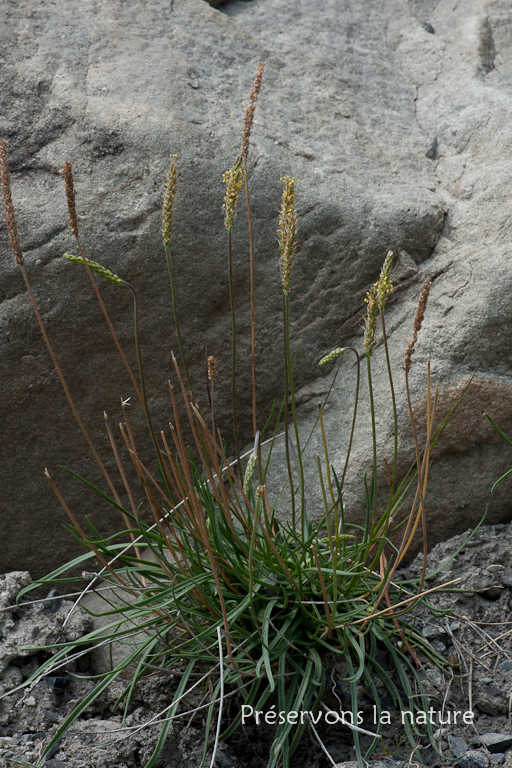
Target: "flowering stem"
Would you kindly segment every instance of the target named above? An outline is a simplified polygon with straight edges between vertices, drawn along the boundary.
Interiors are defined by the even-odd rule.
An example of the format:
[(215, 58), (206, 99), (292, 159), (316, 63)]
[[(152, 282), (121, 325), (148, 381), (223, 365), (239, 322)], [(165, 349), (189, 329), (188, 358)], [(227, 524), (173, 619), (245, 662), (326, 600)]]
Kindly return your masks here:
[(367, 354), (367, 368), (370, 408), (371, 412), (372, 430), (373, 457), (372, 478), (372, 505), (373, 511), (372, 528), (376, 520), (377, 500), (377, 456), (376, 433), (375, 412), (371, 372), (370, 355)]
[(248, 221), (250, 260), (250, 295), (251, 317), (251, 338), (252, 360), (252, 401), (253, 431), (255, 437), (257, 430), (256, 395), (256, 368), (255, 345), (255, 312), (254, 289), (254, 257), (253, 242), (252, 223), (248, 182), (247, 167), (247, 159), (245, 155), (243, 159), (244, 165), (244, 171)]
[(170, 245), (164, 244), (171, 286), (174, 319), (176, 332), (180, 351), (183, 362), (188, 388), (190, 392), (192, 388), (184, 351), (178, 318), (176, 298), (173, 274), (171, 259)]
[(296, 413), (295, 395), (293, 377), (293, 369), (291, 360), (290, 343), (290, 329), (289, 306), (289, 295), (284, 295), (285, 307), (285, 328), (287, 356), (288, 378), (290, 389), (292, 416), (295, 434), (300, 479), (301, 495), (301, 524), (302, 534), (305, 535), (305, 488), (303, 467), (298, 428)]
[(241, 472), (240, 454), (239, 449), (236, 404), (236, 322), (233, 289), (232, 260), (232, 237), (231, 230), (228, 230), (228, 273), (229, 295), (232, 326), (232, 370), (231, 374), (232, 404), (232, 411), (234, 438), (238, 470)]
[(346, 347), (347, 350), (353, 351), (356, 356), (357, 364), (357, 371), (356, 386), (355, 399), (352, 422), (350, 435), (345, 464), (343, 473), (340, 484), (340, 491), (343, 487), (347, 470), (352, 447), (353, 440), (355, 432), (355, 428), (357, 413), (360, 384), (360, 373), (361, 363), (359, 354), (354, 347)]
[(388, 348), (387, 338), (384, 313), (381, 309), (380, 314), (382, 325), (382, 329), (385, 352), (387, 368), (391, 392), (393, 413), (394, 427), (394, 451), (393, 470), (390, 491), (390, 504), (393, 497), (396, 482), (397, 464), (398, 443), (397, 414), (396, 401), (393, 380), (390, 360)]
[(283, 315), (284, 337), (284, 353), (285, 375), (284, 421), (285, 435), (286, 457), (290, 489), (292, 516), (292, 527), (295, 531), (296, 521), (295, 494), (293, 480), (293, 475), (290, 457), (289, 434), (289, 420), (288, 409), (289, 387), (289, 376), (288, 361), (289, 357), (287, 327), (287, 296), (283, 293)]
[[(131, 290), (134, 304), (134, 336), (136, 353), (138, 365), (140, 381), (141, 401), (148, 426), (151, 438), (156, 454), (158, 462), (162, 465), (161, 451), (156, 439), (149, 411), (146, 393), (144, 374), (140, 346), (138, 319), (138, 295), (134, 285), (123, 279), (123, 283)], [(163, 472), (161, 477), (165, 478), (165, 472)]]

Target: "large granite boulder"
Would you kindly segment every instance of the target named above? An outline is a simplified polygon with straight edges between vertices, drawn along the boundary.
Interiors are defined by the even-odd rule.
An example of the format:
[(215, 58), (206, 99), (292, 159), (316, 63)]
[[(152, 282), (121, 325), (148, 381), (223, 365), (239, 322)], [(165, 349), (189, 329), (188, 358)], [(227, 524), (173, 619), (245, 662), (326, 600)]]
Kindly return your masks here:
[[(296, 378), (304, 405), (299, 415), (305, 428), (328, 378), (316, 380), (318, 359), (326, 350), (357, 337), (366, 288), (375, 280), (388, 247), (400, 254), (396, 272), (403, 289), (393, 294), (389, 324), (394, 360), (399, 365), (422, 279), (434, 278), (431, 304), (413, 370), (418, 403), (423, 395), (425, 355), (431, 353), (434, 373), (452, 394), (476, 371), (479, 386), (434, 468), (440, 478), (430, 504), (435, 539), (465, 528), (479, 516), (492, 481), (510, 460), (481, 418), (481, 411), (493, 405), (503, 427), (510, 428), (510, 281), (507, 262), (511, 17), (507, 4), (496, 2), (387, 2), (234, 0), (214, 8), (202, 0), (108, 0), (70, 0), (48, 3), (4, 2), (0, 30), (1, 91), (0, 136), (9, 140), (14, 199), (26, 264), (45, 322), (80, 413), (109, 467), (109, 446), (103, 423), (103, 409), (116, 424), (120, 398), (134, 395), (85, 274), (62, 259), (63, 252), (74, 252), (59, 169), (68, 158), (73, 163), (81, 233), (86, 253), (137, 286), (142, 306), (141, 332), (153, 420), (164, 428), (170, 414), (167, 380), (172, 374), (171, 351), (177, 349), (160, 229), (160, 204), (170, 153), (177, 153), (180, 171), (173, 249), (182, 330), (198, 401), (206, 406), (205, 357), (212, 353), (217, 360), (216, 419), (230, 440), (230, 329), (221, 176), (239, 151), (242, 118), (258, 61), (267, 62), (253, 130), (249, 167), (255, 233), (258, 397), (260, 423), (282, 388), (281, 306), (276, 231), (283, 174), (299, 177), (300, 249), (294, 271), (292, 297), (293, 342), (301, 342)], [(116, 515), (55, 466), (62, 463), (104, 487), (73, 419), (45, 348), (3, 226), (0, 322), (0, 379), (3, 438), (1, 531), (9, 546), (3, 548), (1, 570), (27, 568), (37, 577), (78, 549), (62, 526), (64, 515), (42, 473), (47, 465), (80, 520), (88, 512), (106, 533), (117, 528)], [(235, 289), (240, 341), (237, 377), (242, 431), (250, 439), (250, 369), (247, 219), (242, 204), (234, 233)], [(130, 295), (109, 284), (100, 286), (124, 348), (134, 365)], [(333, 393), (328, 428), (333, 444), (332, 462), (342, 461), (338, 427), (348, 411), (353, 370), (347, 367)], [(505, 488), (490, 505), (493, 522), (510, 514)], [(378, 400), (387, 398), (384, 370), (376, 352), (375, 384)], [(363, 424), (353, 467), (365, 466), (368, 444)], [(360, 474), (353, 471), (352, 514), (358, 515)], [(388, 405), (381, 415), (382, 436), (389, 437)], [(133, 426), (142, 434), (138, 409), (133, 405)], [(407, 430), (407, 416), (401, 399), (401, 430)]]

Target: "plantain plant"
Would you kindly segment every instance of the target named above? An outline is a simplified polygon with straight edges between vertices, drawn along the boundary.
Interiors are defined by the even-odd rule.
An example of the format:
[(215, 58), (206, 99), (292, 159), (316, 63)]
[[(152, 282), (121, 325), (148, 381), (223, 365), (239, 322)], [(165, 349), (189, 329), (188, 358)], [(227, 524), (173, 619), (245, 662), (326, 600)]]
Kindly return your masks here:
[[(259, 66), (246, 115), (241, 152), (225, 176), (224, 214), (228, 240), (228, 277), (232, 332), (232, 438), (237, 460), (230, 464), (214, 414), (215, 363), (210, 357), (208, 383), (212, 416), (202, 413), (195, 399), (179, 327), (178, 310), (179, 288), (173, 279), (172, 223), (178, 173), (176, 156), (172, 157), (162, 212), (162, 237), (170, 280), (180, 362), (173, 357), (177, 388), (169, 387), (173, 416), (169, 432), (156, 433), (149, 413), (139, 341), (137, 292), (132, 285), (84, 255), (79, 236), (71, 164), (63, 166), (70, 224), (80, 254), (64, 257), (87, 270), (119, 351), (129, 371), (156, 451), (156, 469), (141, 457), (125, 406), (120, 430), (126, 453), (120, 454), (107, 417), (106, 426), (123, 487), (119, 492), (83, 426), (43, 325), (24, 265), (11, 198), (6, 141), (0, 142), (4, 210), (12, 248), (23, 275), (47, 345), (78, 424), (104, 475), (105, 488), (95, 487), (70, 470), (103, 503), (119, 511), (125, 524), (116, 536), (103, 537), (92, 521), (81, 527), (47, 470), (46, 476), (87, 551), (21, 592), (19, 599), (40, 585), (70, 585), (78, 569), (97, 569), (83, 594), (101, 580), (113, 587), (102, 615), (107, 623), (79, 639), (50, 647), (48, 658), (25, 686), (69, 664), (93, 645), (128, 645), (127, 655), (96, 679), (94, 687), (48, 740), (42, 761), (76, 720), (116, 679), (132, 675), (119, 701), (127, 715), (136, 684), (147, 674), (176, 674), (178, 681), (167, 707), (155, 718), (162, 726), (146, 768), (156, 765), (174, 723), (190, 716), (189, 696), (208, 680), (211, 696), (195, 709), (206, 716), (203, 761), (213, 765), (218, 744), (242, 725), (248, 712), (263, 712), (274, 730), (267, 768), (288, 767), (306, 730), (320, 740), (315, 724), (321, 712), (334, 716), (324, 697), (339, 681), (350, 690), (351, 710), (340, 718), (351, 730), (360, 766), (383, 741), (380, 725), (363, 729), (358, 718), (361, 684), (373, 695), (380, 721), (382, 690), (386, 690), (397, 710), (418, 712), (429, 708), (418, 672), (421, 652), (442, 663), (416, 628), (410, 612), (428, 595), (425, 567), (418, 583), (401, 581), (398, 570), (419, 527), (427, 553), (426, 494), (431, 451), (446, 422), (436, 423), (437, 389), (432, 393), (427, 369), (427, 426), (424, 446), (419, 443), (409, 392), (408, 375), (431, 284), (423, 286), (411, 340), (403, 363), (416, 448), (416, 463), (400, 483), (397, 476), (398, 434), (395, 395), (385, 324), (386, 303), (391, 289), (392, 252), (386, 256), (379, 279), (368, 291), (363, 347), (338, 347), (320, 361), (323, 367), (350, 353), (358, 360), (352, 426), (344, 469), (339, 477), (330, 464), (321, 404), (318, 419), (325, 449), (316, 461), (324, 506), (320, 522), (312, 524), (305, 513), (307, 496), (294, 387), (294, 354), (290, 340), (292, 270), (297, 240), (296, 179), (285, 176), (278, 235), (283, 301), (284, 393), (278, 417), (262, 425), (256, 412), (256, 362), (253, 269), (254, 256), (247, 173), (250, 131), (264, 67)], [(240, 191), (245, 183), (249, 219), (251, 283), (251, 327), (254, 446), (242, 471), (235, 382), (236, 332), (231, 235)], [(373, 440), (373, 462), (366, 483), (366, 507), (362, 524), (348, 522), (343, 505), (343, 490), (361, 396), (360, 373), (366, 365)], [(396, 433), (388, 499), (383, 507), (377, 493), (377, 434), (371, 372), (380, 317)], [(95, 276), (131, 290), (134, 298), (134, 335), (139, 368), (137, 380), (122, 350), (95, 281)], [(267, 471), (282, 420), (292, 509), (287, 521), (269, 501)], [(425, 739), (435, 745), (431, 725), (420, 726), (405, 719), (404, 736), (413, 749)], [(222, 716), (229, 696), (238, 700), (238, 714)], [(395, 673), (383, 667), (379, 651), (386, 650)], [(262, 462), (261, 445), (265, 437), (270, 444), (267, 463)]]

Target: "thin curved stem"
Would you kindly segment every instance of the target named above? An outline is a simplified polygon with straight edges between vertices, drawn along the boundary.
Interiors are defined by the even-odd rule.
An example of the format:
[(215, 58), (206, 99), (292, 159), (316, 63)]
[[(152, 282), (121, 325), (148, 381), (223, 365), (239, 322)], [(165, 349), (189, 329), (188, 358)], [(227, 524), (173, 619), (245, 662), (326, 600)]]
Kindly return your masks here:
[(176, 297), (173, 272), (172, 267), (170, 247), (166, 245), (165, 248), (166, 258), (168, 269), (171, 286), (172, 299), (174, 320), (178, 343), (184, 367), (187, 385), (190, 392), (192, 388), (183, 346), (180, 329), (178, 317)]
[(397, 466), (398, 442), (397, 413), (396, 400), (393, 381), (392, 372), (388, 348), (387, 338), (384, 314), (383, 310), (381, 310), (380, 314), (382, 325), (382, 329), (388, 375), (390, 386), (392, 401), (394, 428), (394, 453), (392, 478), (390, 490), (390, 505), (393, 497), (396, 482)]
[(250, 274), (250, 295), (251, 317), (251, 339), (252, 361), (252, 403), (253, 427), (254, 437), (256, 436), (257, 428), (256, 395), (256, 366), (255, 343), (255, 311), (254, 288), (254, 254), (251, 212), (247, 168), (247, 159), (244, 155), (244, 173), (248, 220), (249, 242)]
[(153, 427), (149, 411), (146, 392), (144, 374), (140, 346), (138, 318), (138, 295), (134, 286), (127, 281), (123, 281), (126, 286), (131, 290), (134, 304), (134, 332), (135, 346), (140, 380), (141, 400), (146, 420), (150, 433), (151, 438), (156, 454), (158, 463), (160, 464), (163, 472), (162, 477), (165, 478), (165, 472), (162, 459), (160, 447), (159, 447)]
[(372, 529), (376, 520), (377, 502), (377, 453), (376, 434), (375, 409), (371, 373), (370, 357), (367, 353), (367, 368), (370, 408), (371, 412), (372, 430), (373, 457), (372, 476), (372, 504), (373, 510)]
[(228, 230), (228, 275), (229, 295), (232, 326), (232, 365), (231, 378), (232, 400), (232, 412), (234, 439), (238, 470), (241, 472), (240, 455), (238, 437), (236, 398), (236, 321), (234, 301), (233, 288), (232, 259), (232, 235), (231, 230)]
[(289, 296), (285, 294), (285, 324), (286, 342), (288, 361), (288, 381), (289, 381), (293, 423), (294, 425), (300, 481), (301, 499), (301, 532), (305, 535), (305, 490), (304, 475), (296, 412), (295, 396), (293, 376), (293, 369), (291, 361), (290, 342), (290, 328), (289, 305)]
[(115, 344), (126, 368), (140, 402), (143, 403), (143, 397), (131, 368), (123, 351), (105, 305), (102, 298), (91, 269), (84, 254), (78, 234), (75, 234), (75, 237), (79, 251), (90, 278), (97, 298), (106, 320)]
[(107, 471), (100, 458), (79, 415), (66, 383), (65, 379), (47, 335), (31, 285), (23, 263), (19, 264), (26, 287), (30, 297), (39, 326), (48, 351), (56, 370), (65, 394), (72, 411), (75, 419), (102, 473), (116, 501), (118, 501), (119, 497)]
[(344, 469), (340, 484), (340, 491), (343, 487), (343, 486), (349, 462), (355, 430), (360, 386), (360, 355), (354, 347), (347, 347), (344, 349), (353, 351), (356, 356), (357, 362), (357, 372), (356, 389), (354, 407), (349, 443), (347, 451)]
[(284, 420), (285, 442), (286, 456), (287, 466), (290, 488), (292, 515), (292, 527), (295, 531), (296, 521), (295, 490), (294, 491), (293, 475), (290, 456), (289, 433), (289, 426), (288, 403), (289, 393), (288, 366), (289, 352), (288, 348), (287, 321), (286, 298), (283, 293), (283, 319), (284, 341), (285, 388), (284, 411)]

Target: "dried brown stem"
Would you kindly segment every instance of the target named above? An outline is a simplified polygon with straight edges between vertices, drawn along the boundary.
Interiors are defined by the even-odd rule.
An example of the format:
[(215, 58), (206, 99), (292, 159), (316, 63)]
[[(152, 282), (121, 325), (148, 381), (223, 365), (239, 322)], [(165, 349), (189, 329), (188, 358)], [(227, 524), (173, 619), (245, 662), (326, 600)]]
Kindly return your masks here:
[(3, 139), (0, 143), (0, 166), (2, 193), (5, 217), (10, 239), (11, 247), (14, 253), (16, 261), (20, 267), (25, 284), (31, 300), (42, 335), (49, 353), (58, 375), (76, 421), (115, 499), (119, 498), (112, 482), (84, 426), (75, 406), (45, 329), (39, 309), (26, 272), (17, 230), (15, 215), (11, 196), (10, 177), (7, 154), (7, 142)]
[(8, 143), (4, 140), (0, 140), (0, 154), (1, 182), (4, 212), (7, 228), (9, 235), (11, 247), (15, 255), (16, 262), (21, 266), (24, 262), (20, 244), (18, 234), (14, 210), (12, 202), (10, 182), (10, 175), (7, 154), (7, 149)]

